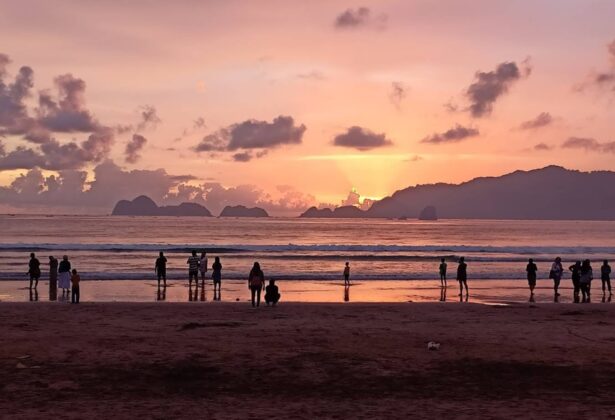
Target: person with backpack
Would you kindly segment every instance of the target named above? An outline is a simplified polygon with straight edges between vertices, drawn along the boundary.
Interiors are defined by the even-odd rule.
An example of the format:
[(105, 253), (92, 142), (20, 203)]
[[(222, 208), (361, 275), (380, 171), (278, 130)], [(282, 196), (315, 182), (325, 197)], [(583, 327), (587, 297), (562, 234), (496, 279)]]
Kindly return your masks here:
[(260, 307), (260, 300), (261, 292), (263, 288), (265, 283), (264, 274), (260, 267), (260, 263), (255, 262), (250, 272), (248, 280), (248, 287), (251, 293), (251, 299), (252, 307)]

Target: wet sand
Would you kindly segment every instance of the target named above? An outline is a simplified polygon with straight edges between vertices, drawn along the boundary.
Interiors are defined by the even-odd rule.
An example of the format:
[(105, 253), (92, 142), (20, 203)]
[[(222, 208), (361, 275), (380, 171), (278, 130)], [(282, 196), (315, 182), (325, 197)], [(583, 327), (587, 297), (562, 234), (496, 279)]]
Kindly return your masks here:
[[(419, 280), (370, 280), (354, 282), (349, 289), (345, 289), (342, 281), (280, 281), (276, 282), (280, 288), (283, 302), (304, 302), (337, 303), (341, 302), (360, 303), (372, 302), (376, 303), (441, 302), (460, 303), (458, 284), (456, 281), (450, 281), (447, 289), (441, 289), (439, 281)], [(148, 280), (113, 280), (93, 281), (82, 281), (81, 298), (84, 302), (152, 302), (156, 301), (175, 302), (213, 302), (213, 287), (210, 280), (206, 283), (205, 290), (188, 289), (188, 282), (173, 280), (168, 282), (168, 287), (158, 289), (156, 281)], [(521, 303), (529, 302), (530, 295), (525, 280), (475, 280), (470, 282), (470, 303), (496, 304)], [(41, 281), (36, 291), (29, 291), (27, 281), (0, 281), (0, 302), (50, 301), (48, 281)], [(249, 297), (246, 281), (224, 280), (222, 287), (221, 300), (225, 302), (245, 302)], [(534, 299), (536, 303), (553, 303), (555, 299), (550, 280), (539, 280)], [(564, 280), (561, 286), (558, 302), (567, 303), (572, 301), (572, 288), (569, 280)], [(597, 303), (610, 303), (608, 294), (603, 296), (598, 280), (593, 282), (593, 301)], [(57, 301), (65, 302), (60, 291)]]
[[(4, 418), (306, 418), (594, 418), (615, 417), (615, 364), (612, 357), (615, 344), (615, 309), (612, 305), (584, 304), (490, 306), (473, 304), (442, 305), (435, 303), (326, 304), (288, 303), (272, 308), (253, 309), (244, 304), (218, 302), (210, 305), (187, 303), (86, 303), (74, 305), (41, 302), (0, 304), (0, 412)], [(439, 351), (426, 350), (429, 340), (441, 343)]]

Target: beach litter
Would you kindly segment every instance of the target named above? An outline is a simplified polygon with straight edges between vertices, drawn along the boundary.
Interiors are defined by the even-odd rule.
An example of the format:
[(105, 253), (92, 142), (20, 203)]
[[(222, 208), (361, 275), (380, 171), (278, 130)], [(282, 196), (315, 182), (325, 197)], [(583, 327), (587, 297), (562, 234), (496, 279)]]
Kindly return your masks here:
[(440, 343), (434, 342), (435, 341), (431, 341), (427, 343), (427, 349), (431, 351), (435, 351), (440, 349)]

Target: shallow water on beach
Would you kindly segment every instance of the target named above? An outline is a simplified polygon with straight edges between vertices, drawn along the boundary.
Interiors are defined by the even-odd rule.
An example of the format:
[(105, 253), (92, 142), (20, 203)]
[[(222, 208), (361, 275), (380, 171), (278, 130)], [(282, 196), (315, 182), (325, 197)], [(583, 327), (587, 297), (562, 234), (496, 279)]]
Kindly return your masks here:
[[(321, 281), (282, 281), (277, 283), (282, 296), (281, 304), (288, 302), (350, 303), (383, 302), (466, 302), (465, 295), (461, 299), (457, 282), (449, 282), (448, 288), (441, 288), (438, 281), (415, 280), (399, 281), (384, 281), (374, 280), (354, 282), (350, 287), (345, 287), (343, 282)], [(166, 288), (158, 288), (156, 281), (118, 280), (114, 281), (83, 281), (81, 287), (81, 302), (173, 302), (218, 303), (214, 300), (213, 287), (210, 281), (206, 282), (205, 288), (189, 288), (186, 281), (169, 281)], [(505, 304), (530, 302), (529, 291), (523, 283), (517, 280), (477, 280), (469, 283), (470, 293), (467, 302), (486, 304)], [(5, 281), (0, 283), (0, 302), (50, 302), (50, 295), (47, 281), (40, 281), (37, 290), (29, 290), (27, 282)], [(223, 281), (220, 302), (248, 302), (250, 297), (246, 281)], [(534, 298), (534, 303), (556, 303), (550, 281), (544, 280), (538, 282)], [(569, 282), (563, 282), (557, 303), (572, 303), (572, 289)], [(593, 303), (611, 303), (608, 294), (603, 295), (598, 281), (593, 283)], [(63, 296), (60, 290), (56, 298), (57, 303), (66, 303), (71, 299)]]
[(186, 277), (186, 258), (192, 249), (208, 251), (210, 265), (215, 255), (221, 257), (224, 279), (244, 279), (254, 261), (259, 260), (266, 276), (281, 280), (334, 281), (340, 280), (345, 260), (351, 262), (351, 279), (368, 282), (375, 280), (433, 280), (437, 275), (439, 258), (444, 257), (449, 261), (449, 277), (453, 277), (457, 258), (465, 255), (470, 279), (524, 279), (527, 259), (533, 257), (539, 267), (538, 278), (547, 278), (551, 260), (560, 255), (566, 264), (582, 258), (591, 258), (597, 271), (599, 259), (615, 259), (615, 222), (550, 221), (443, 220), (435, 222), (408, 220), (266, 218), (262, 219), (171, 217), (61, 216), (0, 215), (0, 280), (25, 280), (29, 253), (35, 251), (42, 263), (43, 279), (47, 278), (47, 256), (68, 254), (73, 265), (85, 280), (139, 280), (152, 278), (155, 257), (161, 249), (168, 255), (168, 277), (177, 281)]

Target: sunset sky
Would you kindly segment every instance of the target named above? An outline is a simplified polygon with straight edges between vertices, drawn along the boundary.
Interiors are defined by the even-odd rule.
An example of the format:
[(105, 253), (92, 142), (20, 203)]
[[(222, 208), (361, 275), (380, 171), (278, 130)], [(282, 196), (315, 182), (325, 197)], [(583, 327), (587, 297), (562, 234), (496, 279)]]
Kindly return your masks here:
[(615, 169), (615, 2), (610, 0), (462, 1), (455, 0), (341, 1), (222, 1), (0, 0), (0, 211), (59, 208), (64, 211), (109, 212), (116, 200), (146, 193), (161, 204), (195, 199), (216, 210), (225, 204), (263, 205), (274, 214), (291, 214), (318, 203), (339, 204), (354, 186), (362, 196), (379, 198), (416, 183), (455, 182), (555, 164), (579, 170)]

